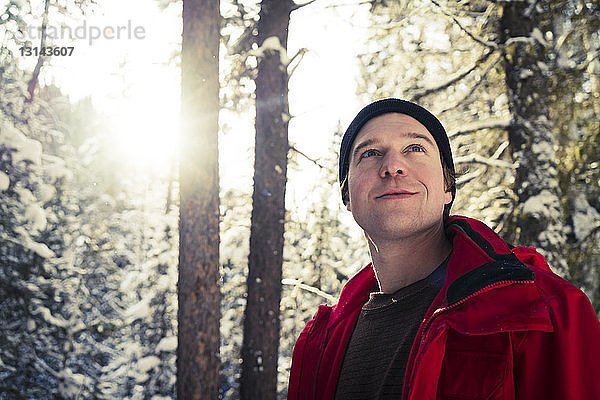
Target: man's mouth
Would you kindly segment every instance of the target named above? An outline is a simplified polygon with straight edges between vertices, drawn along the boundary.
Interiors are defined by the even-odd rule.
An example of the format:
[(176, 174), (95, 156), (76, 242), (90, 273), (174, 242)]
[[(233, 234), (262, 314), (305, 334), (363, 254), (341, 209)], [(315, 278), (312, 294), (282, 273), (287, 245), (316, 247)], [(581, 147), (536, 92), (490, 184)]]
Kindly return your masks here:
[(387, 199), (400, 198), (404, 198), (409, 197), (417, 193), (413, 192), (400, 190), (398, 191), (390, 191), (376, 197), (378, 199)]

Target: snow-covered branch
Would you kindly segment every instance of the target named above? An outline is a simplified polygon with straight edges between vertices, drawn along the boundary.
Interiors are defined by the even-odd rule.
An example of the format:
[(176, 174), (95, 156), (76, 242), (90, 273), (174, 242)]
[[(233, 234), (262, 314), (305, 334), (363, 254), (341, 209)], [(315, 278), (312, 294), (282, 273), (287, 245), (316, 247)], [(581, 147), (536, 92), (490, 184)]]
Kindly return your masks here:
[(291, 279), (282, 279), (282, 284), (295, 286), (315, 294), (325, 299), (331, 303), (335, 303), (337, 299), (333, 296), (319, 289), (303, 283), (297, 280)]
[(479, 121), (469, 124), (467, 124), (460, 128), (449, 132), (448, 137), (451, 138), (471, 133), (477, 131), (485, 129), (495, 129), (499, 128), (504, 129), (508, 128), (511, 124), (511, 119), (491, 119), (489, 120), (485, 120)]
[(478, 154), (474, 154), (472, 155), (457, 157), (454, 160), (455, 164), (468, 163), (477, 163), (496, 167), (513, 169), (515, 168), (514, 164), (504, 161), (492, 158), (487, 158), (482, 156)]
[(479, 37), (464, 27), (456, 17), (446, 10), (435, 0), (429, 0), (440, 9), (444, 15), (453, 20), (456, 25), (472, 39), (476, 42), (490, 49), (497, 49), (498, 45), (494, 42), (488, 41), (484, 39)]
[(280, 56), (280, 61), (282, 65), (286, 66), (290, 63), (290, 59), (288, 58), (286, 49), (282, 46), (278, 37), (276, 36), (270, 36), (265, 39), (259, 48), (251, 50), (248, 54), (255, 57), (260, 58), (265, 56), (265, 53), (278, 52)]
[(459, 187), (477, 178), (482, 175), (485, 171), (485, 168), (482, 167), (477, 170), (473, 172), (468, 173), (461, 176), (456, 180), (456, 184), (458, 188)]

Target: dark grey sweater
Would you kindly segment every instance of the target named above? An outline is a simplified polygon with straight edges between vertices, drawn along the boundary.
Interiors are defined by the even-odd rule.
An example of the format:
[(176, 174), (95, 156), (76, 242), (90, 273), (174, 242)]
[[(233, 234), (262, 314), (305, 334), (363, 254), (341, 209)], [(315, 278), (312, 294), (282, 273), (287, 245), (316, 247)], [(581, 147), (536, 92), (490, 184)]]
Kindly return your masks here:
[(352, 400), (379, 399), (401, 399), (406, 366), (411, 348), (421, 322), (427, 310), (443, 285), (446, 273), (446, 263), (444, 262), (427, 277), (399, 290), (393, 294), (371, 293), (369, 301), (362, 308), (344, 358), (336, 392), (336, 399)]

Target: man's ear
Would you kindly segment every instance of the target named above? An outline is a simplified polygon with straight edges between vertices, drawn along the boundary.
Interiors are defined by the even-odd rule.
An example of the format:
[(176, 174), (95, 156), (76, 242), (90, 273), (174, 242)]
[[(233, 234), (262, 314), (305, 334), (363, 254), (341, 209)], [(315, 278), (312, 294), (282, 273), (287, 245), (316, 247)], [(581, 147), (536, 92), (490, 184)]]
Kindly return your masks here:
[(351, 211), (350, 201), (347, 201), (346, 203), (346, 207), (348, 211)]
[(453, 195), (451, 190), (449, 190), (444, 193), (444, 204), (448, 204), (452, 202), (453, 198)]

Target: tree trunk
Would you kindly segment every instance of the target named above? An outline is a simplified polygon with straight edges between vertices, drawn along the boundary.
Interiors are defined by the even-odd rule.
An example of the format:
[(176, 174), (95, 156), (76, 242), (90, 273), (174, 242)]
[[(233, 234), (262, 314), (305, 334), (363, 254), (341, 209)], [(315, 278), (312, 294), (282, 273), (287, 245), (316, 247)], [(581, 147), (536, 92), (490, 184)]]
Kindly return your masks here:
[(504, 56), (504, 67), (510, 108), (512, 115), (512, 123), (508, 130), (509, 141), (513, 159), (517, 167), (514, 186), (518, 199), (509, 233), (509, 239), (519, 244), (536, 247), (544, 254), (555, 271), (563, 275), (568, 273), (561, 251), (566, 242), (558, 181), (555, 148), (555, 133), (549, 118), (549, 106), (546, 61), (545, 41), (541, 32), (545, 32), (543, 15), (544, 7), (549, 7), (546, 2), (531, 2), (520, 1), (507, 3), (504, 8), (501, 20), (501, 34), (506, 45)]
[(182, 77), (182, 132), (180, 152), (180, 192), (178, 314), (177, 387), (177, 399), (217, 399), (219, 391), (219, 341), (220, 303), (219, 274), (219, 194), (218, 165), (219, 53), (220, 27), (219, 0), (207, 0), (203, 1), (183, 0)]
[(45, 0), (44, 10), (41, 29), (41, 34), (40, 45), (39, 49), (40, 53), (35, 67), (30, 80), (28, 83), (28, 88), (29, 98), (25, 101), (32, 102), (34, 98), (35, 89), (38, 84), (39, 74), (46, 58), (42, 55), (42, 51), (46, 46), (46, 34), (48, 21), (50, 0)]
[[(288, 142), (288, 79), (287, 68), (282, 63), (280, 55), (286, 51), (267, 50), (259, 61), (256, 82), (256, 136), (253, 202), (247, 284), (247, 302), (244, 319), (244, 333), (242, 349), (242, 369), (240, 383), (240, 394), (242, 400), (276, 399), (278, 349), (279, 345), (281, 285), (284, 237), (285, 201)], [(273, 44), (273, 36), (278, 39), (282, 49), (287, 48), (287, 32), (292, 4), (291, 0), (262, 0), (258, 23), (258, 43), (262, 46), (266, 38)]]

